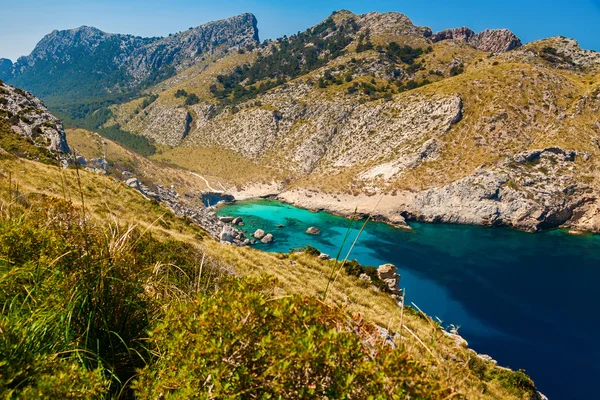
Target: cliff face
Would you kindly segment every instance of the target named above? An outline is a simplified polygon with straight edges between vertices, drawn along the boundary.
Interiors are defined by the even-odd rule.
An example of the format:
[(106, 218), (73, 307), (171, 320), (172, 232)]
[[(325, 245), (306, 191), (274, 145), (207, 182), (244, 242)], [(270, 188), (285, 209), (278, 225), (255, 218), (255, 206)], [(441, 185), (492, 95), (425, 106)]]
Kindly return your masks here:
[(49, 98), (52, 103), (67, 102), (88, 97), (96, 98), (110, 93), (127, 91), (141, 84), (149, 84), (160, 81), (212, 54), (258, 43), (258, 31), (255, 17), (251, 14), (243, 14), (238, 16), (210, 23), (163, 38), (144, 38), (128, 35), (106, 33), (92, 27), (84, 27), (63, 31), (54, 31), (41, 40), (30, 55), (19, 59), (11, 66), (8, 61), (0, 62), (0, 75), (7, 81), (32, 91), (40, 96)]
[(0, 82), (0, 121), (10, 128), (13, 133), (29, 139), (35, 144), (57, 153), (69, 153), (70, 149), (67, 143), (62, 123), (50, 113), (42, 102), (42, 101), (31, 94)]
[(522, 46), (520, 39), (510, 31), (506, 29), (494, 30), (486, 30), (477, 34), (469, 28), (464, 27), (460, 28), (444, 30), (433, 35), (431, 39), (434, 43), (444, 40), (453, 40), (467, 43), (471, 45), (475, 48), (481, 51), (497, 53), (501, 53), (510, 51)]

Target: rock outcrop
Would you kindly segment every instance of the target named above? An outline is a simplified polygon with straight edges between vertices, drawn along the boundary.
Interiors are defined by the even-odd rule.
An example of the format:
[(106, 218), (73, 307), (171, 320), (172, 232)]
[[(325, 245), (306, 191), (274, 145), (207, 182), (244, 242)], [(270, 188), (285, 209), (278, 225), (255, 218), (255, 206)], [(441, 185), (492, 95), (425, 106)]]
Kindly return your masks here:
[(394, 295), (400, 295), (402, 292), (399, 287), (400, 281), (400, 276), (397, 272), (397, 268), (392, 264), (385, 264), (378, 267), (377, 271), (379, 279), (385, 282), (388, 288), (390, 293)]
[(434, 43), (444, 40), (453, 40), (467, 43), (479, 50), (487, 52), (502, 53), (510, 51), (522, 46), (520, 39), (513, 33), (507, 29), (491, 30), (485, 30), (477, 34), (467, 27), (463, 27), (440, 31), (430, 38)]
[(262, 240), (266, 235), (266, 233), (265, 231), (261, 229), (257, 229), (253, 234), (253, 237), (258, 240)]
[(574, 183), (573, 166), (576, 159), (586, 162), (590, 155), (555, 147), (524, 152), (518, 154), (491, 168), (483, 168), (463, 179), (446, 186), (417, 193), (405, 205), (407, 210), (405, 217), (422, 221), (483, 225), (503, 225), (533, 232), (562, 225), (571, 219), (574, 210), (586, 204), (589, 200), (588, 187)]
[(0, 80), (0, 118), (10, 125), (12, 129), (15, 133), (32, 140), (34, 144), (44, 147), (53, 152), (60, 153), (70, 153), (62, 123), (61, 121), (50, 113), (42, 101), (30, 93), (3, 83)]
[(265, 244), (269, 244), (273, 242), (274, 238), (272, 234), (267, 234), (261, 239), (261, 243)]
[(315, 227), (309, 227), (305, 232), (306, 234), (315, 235), (320, 235), (321, 231), (319, 228)]

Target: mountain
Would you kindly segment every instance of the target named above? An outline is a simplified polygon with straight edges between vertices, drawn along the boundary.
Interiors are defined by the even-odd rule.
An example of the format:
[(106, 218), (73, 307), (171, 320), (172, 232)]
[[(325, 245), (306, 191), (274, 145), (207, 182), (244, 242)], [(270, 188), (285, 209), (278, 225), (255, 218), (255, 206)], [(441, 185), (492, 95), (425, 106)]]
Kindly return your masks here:
[[(233, 54), (201, 68), (191, 67), (148, 91), (155, 97), (149, 106), (147, 96), (112, 108), (111, 124), (147, 137), (164, 147), (153, 158), (204, 173), (210, 170), (207, 154), (217, 151), (231, 155), (229, 161), (220, 163), (222, 181), (240, 195), (275, 194), (282, 200), (306, 207), (351, 214), (356, 206), (364, 213), (370, 212), (379, 198), (378, 211), (383, 219), (401, 224), (405, 219), (414, 220), (509, 226), (533, 232), (562, 225), (581, 230), (600, 231), (600, 180), (595, 172), (600, 165), (600, 123), (597, 116), (600, 105), (600, 54), (581, 49), (574, 40), (556, 37), (524, 45), (510, 30), (487, 30), (477, 34), (465, 27), (434, 33), (428, 28), (415, 26), (408, 17), (397, 13), (355, 15), (343, 10), (307, 31), (263, 45), (246, 55)], [(262, 177), (253, 179), (245, 174), (249, 162)]]
[(160, 81), (201, 60), (227, 51), (254, 45), (258, 42), (257, 19), (251, 14), (243, 14), (220, 21), (212, 22), (162, 38), (145, 38), (129, 35), (106, 33), (88, 26), (62, 31), (54, 31), (43, 38), (29, 56), (19, 58), (13, 65), (6, 59), (0, 60), (0, 78), (31, 91), (48, 102), (51, 107), (62, 110), (59, 106), (83, 103), (111, 98), (133, 92), (138, 89)]

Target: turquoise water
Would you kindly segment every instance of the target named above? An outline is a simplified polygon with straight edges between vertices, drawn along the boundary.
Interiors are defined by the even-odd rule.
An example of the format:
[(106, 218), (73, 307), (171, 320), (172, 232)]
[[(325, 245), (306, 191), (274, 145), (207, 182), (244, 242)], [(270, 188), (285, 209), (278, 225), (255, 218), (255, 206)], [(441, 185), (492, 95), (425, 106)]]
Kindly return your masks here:
[[(397, 266), (401, 275), (401, 286), (407, 289), (407, 303), (413, 302), (430, 315), (439, 317), (446, 324), (460, 325), (459, 332), (476, 351), (489, 354), (502, 365), (515, 369), (524, 369), (531, 375), (539, 389), (551, 399), (588, 399), (596, 390), (592, 388), (600, 372), (600, 342), (597, 338), (600, 327), (598, 319), (600, 272), (600, 236), (575, 237), (557, 230), (539, 234), (529, 234), (508, 229), (412, 223), (413, 231), (398, 230), (381, 223), (369, 223), (359, 240), (351, 256), (366, 266), (391, 262)], [(257, 245), (262, 251), (285, 252), (308, 244), (335, 257), (350, 220), (322, 212), (315, 213), (270, 200), (258, 200), (230, 204), (220, 209), (219, 215), (243, 216), (248, 233), (260, 228), (275, 235), (275, 242), (270, 245)], [(322, 230), (320, 237), (303, 233), (310, 226), (316, 226)], [(360, 228), (360, 223), (354, 222), (353, 239)]]

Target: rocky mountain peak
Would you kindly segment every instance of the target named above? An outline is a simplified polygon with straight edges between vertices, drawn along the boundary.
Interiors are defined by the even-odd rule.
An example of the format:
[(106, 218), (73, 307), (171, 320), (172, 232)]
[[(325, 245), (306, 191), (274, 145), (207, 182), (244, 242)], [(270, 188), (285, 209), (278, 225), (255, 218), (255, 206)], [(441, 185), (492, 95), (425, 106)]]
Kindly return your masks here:
[[(0, 77), (8, 82), (32, 91), (42, 97), (65, 93), (65, 87), (72, 98), (98, 97), (98, 95), (132, 90), (142, 84), (152, 84), (173, 75), (178, 71), (188, 67), (210, 54), (223, 54), (228, 50), (255, 44), (259, 42), (257, 21), (253, 14), (247, 13), (218, 21), (210, 22), (203, 25), (161, 38), (143, 38), (131, 35), (107, 33), (96, 28), (87, 26), (61, 31), (56, 30), (45, 36), (37, 45), (29, 56), (22, 57), (14, 64), (5, 61), (0, 64)], [(84, 86), (92, 89), (85, 94)]]
[(521, 40), (508, 29), (489, 30), (485, 30), (477, 34), (467, 27), (456, 28), (444, 30), (437, 33), (431, 38), (434, 43), (444, 40), (453, 40), (467, 43), (479, 50), (487, 52), (502, 53), (518, 48), (522, 45)]
[(520, 39), (513, 33), (507, 29), (490, 30), (488, 29), (476, 35), (472, 43), (476, 48), (482, 51), (498, 53), (507, 52), (522, 46)]
[(414, 25), (410, 18), (403, 14), (396, 12), (388, 12), (384, 13), (373, 12), (357, 16), (357, 20), (363, 31), (368, 29), (373, 35), (380, 35), (405, 36), (428, 37), (432, 34), (431, 29), (427, 27), (421, 27)]

